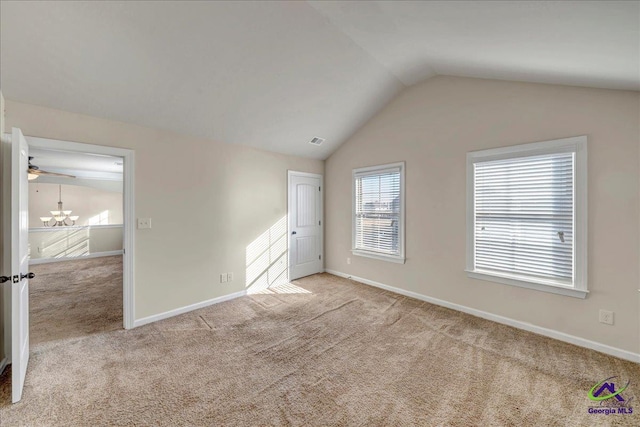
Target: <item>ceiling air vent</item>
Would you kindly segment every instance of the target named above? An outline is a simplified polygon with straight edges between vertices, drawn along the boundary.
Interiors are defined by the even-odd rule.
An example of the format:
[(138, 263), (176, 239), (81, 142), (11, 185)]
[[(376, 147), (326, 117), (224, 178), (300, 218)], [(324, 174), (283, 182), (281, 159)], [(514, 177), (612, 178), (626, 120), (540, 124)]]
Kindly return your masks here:
[(316, 145), (318, 146), (322, 144), (325, 140), (325, 139), (317, 137), (314, 137), (313, 139), (308, 142), (311, 144)]

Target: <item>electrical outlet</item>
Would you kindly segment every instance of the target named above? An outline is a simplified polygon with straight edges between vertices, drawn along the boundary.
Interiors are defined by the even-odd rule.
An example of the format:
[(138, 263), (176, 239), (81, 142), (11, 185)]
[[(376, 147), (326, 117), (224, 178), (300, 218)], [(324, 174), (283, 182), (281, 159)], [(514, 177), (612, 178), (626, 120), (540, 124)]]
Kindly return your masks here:
[(351, 258), (349, 257), (347, 257), (347, 264), (351, 264)]
[(229, 273), (227, 273), (227, 281), (229, 282), (233, 281), (233, 273), (231, 272)]
[(614, 312), (606, 310), (600, 309), (599, 314), (599, 319), (600, 323), (611, 325), (615, 324), (614, 323)]
[(226, 283), (228, 280), (227, 274), (225, 273), (221, 274), (220, 275), (220, 283)]
[(151, 229), (151, 218), (138, 218), (137, 223), (137, 228), (140, 229)]

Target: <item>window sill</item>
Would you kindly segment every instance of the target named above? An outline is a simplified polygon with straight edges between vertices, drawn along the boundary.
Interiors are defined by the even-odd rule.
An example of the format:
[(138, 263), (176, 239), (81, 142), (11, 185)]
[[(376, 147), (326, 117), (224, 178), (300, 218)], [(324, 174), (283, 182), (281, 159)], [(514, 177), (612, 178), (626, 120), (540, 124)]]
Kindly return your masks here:
[(502, 275), (491, 272), (487, 272), (476, 270), (467, 270), (467, 276), (471, 278), (510, 285), (530, 289), (578, 298), (584, 299), (588, 295), (588, 290), (579, 289), (543, 280), (537, 281), (516, 276)]
[(353, 255), (359, 256), (391, 262), (395, 263), (404, 264), (406, 259), (400, 256), (387, 255), (379, 253), (353, 249), (352, 252)]

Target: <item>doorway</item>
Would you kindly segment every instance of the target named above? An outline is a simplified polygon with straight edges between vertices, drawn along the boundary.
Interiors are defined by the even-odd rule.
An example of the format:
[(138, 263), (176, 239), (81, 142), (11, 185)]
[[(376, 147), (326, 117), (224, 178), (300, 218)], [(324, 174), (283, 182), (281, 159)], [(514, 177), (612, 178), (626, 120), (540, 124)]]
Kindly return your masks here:
[(33, 349), (43, 344), (84, 337), (97, 333), (117, 330), (123, 327), (123, 180), (123, 157), (29, 147), (30, 176), (28, 202), (29, 232), (29, 271), (36, 276), (29, 281), (30, 345)]
[(293, 171), (288, 171), (288, 221), (289, 243), (289, 280), (294, 280), (306, 276), (323, 272), (323, 175)]
[[(44, 151), (57, 152), (72, 158), (76, 161), (82, 161), (83, 156), (87, 159), (93, 157), (99, 165), (105, 158), (108, 162), (121, 163), (120, 168), (122, 176), (121, 190), (122, 194), (122, 327), (126, 329), (134, 328), (134, 205), (134, 154), (133, 150), (35, 137), (27, 137), (28, 145), (35, 155)], [(95, 230), (100, 224), (108, 227), (99, 227), (103, 233), (111, 231), (104, 214), (101, 212), (96, 215), (92, 215), (89, 219)], [(106, 248), (97, 251), (99, 256), (120, 255), (110, 248)], [(102, 170), (95, 176), (102, 177), (103, 185), (106, 178), (113, 177), (108, 170)], [(71, 253), (78, 248), (70, 247)], [(32, 160), (37, 163), (37, 157)], [(90, 253), (86, 258), (92, 258)], [(70, 252), (65, 252), (66, 256)]]
[[(2, 159), (3, 173), (2, 200), (3, 268), (14, 276), (2, 278), (11, 279), (11, 286), (5, 286), (3, 292), (3, 318), (4, 358), (1, 365), (11, 364), (12, 403), (21, 399), (29, 357), (29, 279), (34, 279), (33, 273), (25, 274), (29, 269), (29, 191), (27, 178), (36, 179), (43, 175), (38, 167), (28, 163), (29, 151), (40, 152), (48, 151), (65, 153), (69, 156), (89, 155), (119, 160), (122, 167), (122, 225), (119, 261), (121, 269), (122, 299), (122, 326), (126, 329), (132, 329), (134, 321), (134, 237), (133, 233), (134, 201), (133, 187), (134, 177), (134, 154), (132, 150), (41, 138), (24, 137), (20, 129), (13, 128), (12, 133), (7, 139), (10, 143), (2, 145)], [(48, 226), (64, 228), (74, 224), (80, 218), (62, 205), (62, 185), (59, 184), (60, 197), (57, 208), (50, 210), (51, 217), (40, 217), (44, 229)], [(76, 246), (64, 249), (65, 256), (84, 246), (82, 242)], [(47, 175), (69, 175), (63, 171)], [(65, 283), (64, 273), (61, 281)], [(103, 216), (97, 215), (99, 221)]]

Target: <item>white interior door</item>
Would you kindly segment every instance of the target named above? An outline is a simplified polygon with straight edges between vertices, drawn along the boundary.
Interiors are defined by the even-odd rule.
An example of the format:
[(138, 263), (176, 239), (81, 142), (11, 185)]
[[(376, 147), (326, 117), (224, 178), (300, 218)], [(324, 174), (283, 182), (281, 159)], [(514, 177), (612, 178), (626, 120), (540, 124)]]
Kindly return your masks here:
[(302, 277), (321, 272), (323, 267), (322, 253), (323, 249), (322, 198), (322, 175), (290, 171), (288, 187), (289, 201), (289, 281)]
[(11, 142), (11, 273), (13, 277), (11, 285), (11, 325), (12, 381), (12, 399), (14, 403), (21, 399), (29, 358), (29, 284), (28, 229), (28, 180), (27, 176), (28, 162), (28, 147), (27, 142), (20, 129), (13, 128)]

